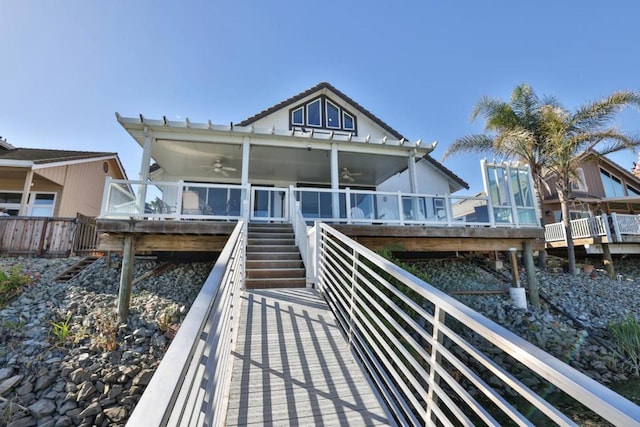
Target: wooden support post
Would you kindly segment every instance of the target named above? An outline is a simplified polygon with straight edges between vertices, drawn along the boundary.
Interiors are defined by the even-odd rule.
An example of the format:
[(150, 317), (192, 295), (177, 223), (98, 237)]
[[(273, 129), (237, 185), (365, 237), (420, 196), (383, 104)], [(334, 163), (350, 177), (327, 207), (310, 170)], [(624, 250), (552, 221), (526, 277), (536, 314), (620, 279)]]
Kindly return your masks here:
[(534, 307), (539, 309), (540, 305), (539, 292), (537, 278), (535, 273), (535, 269), (532, 246), (530, 241), (525, 241), (523, 245), (523, 257), (527, 276), (527, 280), (529, 292), (529, 298), (530, 304)]
[(111, 251), (107, 251), (106, 254), (106, 267), (108, 270), (111, 266)]
[(513, 287), (520, 287), (520, 283), (518, 267), (517, 259), (516, 254), (516, 248), (510, 248), (509, 251), (512, 270)]
[(615, 279), (616, 277), (615, 269), (613, 263), (612, 257), (608, 243), (602, 243), (603, 257), (603, 262), (606, 270), (608, 274), (611, 279)]
[(130, 234), (126, 234), (124, 238), (124, 242), (121, 271), (118, 300), (118, 314), (121, 323), (126, 323), (129, 313), (131, 289), (132, 287), (134, 261), (135, 255), (134, 240), (134, 236)]

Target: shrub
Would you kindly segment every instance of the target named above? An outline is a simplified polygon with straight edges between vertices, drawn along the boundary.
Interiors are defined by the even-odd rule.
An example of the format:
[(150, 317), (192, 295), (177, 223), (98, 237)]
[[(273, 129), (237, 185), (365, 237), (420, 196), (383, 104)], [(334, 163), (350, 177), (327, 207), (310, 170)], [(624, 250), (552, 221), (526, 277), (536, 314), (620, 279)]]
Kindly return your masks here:
[(30, 284), (33, 280), (33, 278), (27, 274), (21, 273), (21, 266), (18, 265), (13, 267), (7, 272), (0, 270), (0, 307), (2, 307), (12, 299), (19, 295), (23, 287), (24, 286)]
[(72, 333), (70, 325), (70, 321), (72, 316), (70, 313), (65, 320), (57, 322), (51, 322), (52, 329), (51, 330), (52, 335), (55, 337), (58, 343), (63, 344), (71, 337)]
[(607, 326), (613, 335), (618, 350), (622, 355), (627, 357), (635, 374), (638, 374), (640, 370), (640, 323), (634, 316), (630, 315), (624, 319), (616, 323), (611, 323)]

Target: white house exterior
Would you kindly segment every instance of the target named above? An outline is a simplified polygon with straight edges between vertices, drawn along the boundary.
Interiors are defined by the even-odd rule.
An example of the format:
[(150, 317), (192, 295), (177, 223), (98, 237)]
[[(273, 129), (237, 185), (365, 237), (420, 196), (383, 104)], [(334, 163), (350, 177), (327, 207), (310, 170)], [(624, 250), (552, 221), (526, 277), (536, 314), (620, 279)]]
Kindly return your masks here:
[(182, 122), (116, 115), (119, 122), (143, 149), (139, 181), (109, 182), (103, 206), (103, 217), (130, 217), (137, 213), (149, 218), (229, 219), (242, 218), (258, 221), (290, 221), (294, 207), (301, 212), (306, 221), (320, 220), (354, 223), (420, 224), (426, 222), (454, 224), (450, 194), (469, 185), (428, 155), (436, 145), (409, 140), (360, 105), (328, 83), (321, 83), (305, 91), (238, 123), (224, 124)]

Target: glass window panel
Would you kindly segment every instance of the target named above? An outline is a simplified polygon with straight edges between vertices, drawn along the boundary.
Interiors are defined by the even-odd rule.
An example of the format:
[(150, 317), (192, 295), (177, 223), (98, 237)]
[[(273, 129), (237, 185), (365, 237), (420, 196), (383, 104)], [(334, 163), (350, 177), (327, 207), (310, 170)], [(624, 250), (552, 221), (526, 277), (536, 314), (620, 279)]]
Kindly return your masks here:
[(332, 128), (340, 128), (340, 112), (339, 108), (335, 105), (328, 101), (326, 103), (327, 127)]
[(307, 124), (311, 126), (322, 126), (321, 113), (321, 107), (320, 98), (307, 105)]
[(640, 196), (640, 192), (637, 190), (629, 186), (627, 186), (627, 194), (630, 196)]
[(52, 216), (53, 211), (53, 207), (34, 207), (31, 211), (31, 216), (45, 217), (49, 217)]
[(612, 175), (605, 171), (601, 170), (601, 177), (606, 197), (621, 197), (625, 195), (623, 186), (620, 180), (616, 177)]
[(44, 194), (38, 193), (35, 195), (35, 199), (34, 204), (39, 205), (49, 205), (49, 206), (53, 205), (55, 195), (53, 194)]
[(304, 125), (303, 108), (304, 107), (300, 107), (292, 112), (292, 124), (297, 125)]
[(4, 192), (0, 192), (0, 203), (21, 203), (21, 193)]
[(346, 130), (355, 130), (354, 119), (352, 116), (345, 112), (344, 111), (342, 115), (343, 123), (343, 128)]

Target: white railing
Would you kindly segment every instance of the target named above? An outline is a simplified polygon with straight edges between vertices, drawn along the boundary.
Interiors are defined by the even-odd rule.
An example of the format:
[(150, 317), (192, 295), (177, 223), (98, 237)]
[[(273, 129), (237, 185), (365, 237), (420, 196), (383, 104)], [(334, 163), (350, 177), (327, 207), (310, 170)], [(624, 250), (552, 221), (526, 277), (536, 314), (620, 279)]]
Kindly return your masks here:
[(232, 364), (232, 353), (235, 343), (241, 290), (244, 278), (246, 231), (246, 222), (240, 221), (235, 228), (165, 355), (128, 421), (129, 426), (192, 426), (196, 425), (221, 426), (225, 423)]
[(477, 196), (460, 196), (345, 189), (291, 187), (287, 188), (257, 187), (237, 185), (176, 182), (150, 182), (130, 180), (116, 180), (108, 178), (105, 184), (105, 192), (101, 214), (101, 218), (114, 218), (236, 220), (244, 219), (289, 221), (290, 207), (294, 200), (299, 203), (300, 210), (307, 224), (316, 221), (374, 225), (412, 225), (458, 227), (476, 226), (487, 227), (540, 227), (534, 209), (526, 207), (492, 207), (490, 198)]
[(640, 235), (640, 215), (618, 214), (611, 214), (613, 221), (617, 226), (617, 230), (620, 235)]
[(607, 229), (608, 225), (605, 223), (606, 217), (600, 216), (593, 217), (583, 218), (572, 220), (570, 222), (573, 239), (607, 236)]
[(514, 219), (512, 215), (503, 217), (492, 212), (490, 198), (484, 197), (373, 191), (346, 189), (292, 188), (296, 199), (300, 204), (300, 209), (306, 221), (343, 222), (350, 224), (419, 225), (457, 227), (472, 226), (539, 227), (537, 217), (524, 210)]
[(315, 279), (313, 273), (315, 271), (314, 262), (314, 242), (312, 237), (310, 241), (311, 228), (307, 226), (307, 224), (299, 208), (299, 203), (293, 196), (293, 190), (289, 192), (290, 199), (288, 204), (289, 206), (289, 215), (294, 233), (295, 238), (295, 242), (300, 252), (301, 256), (306, 272), (306, 281), (308, 286), (315, 282)]
[(549, 224), (545, 226), (545, 238), (546, 242), (566, 241), (566, 235), (565, 228), (562, 222), (557, 223)]
[(355, 353), (400, 425), (500, 425), (508, 422), (517, 425), (575, 425), (572, 419), (553, 406), (546, 398), (549, 391), (554, 388), (571, 397), (581, 404), (580, 416), (589, 410), (613, 424), (621, 426), (640, 425), (640, 407), (620, 396), (430, 285), (391, 263), (325, 224), (318, 224), (320, 234), (318, 252), (318, 285), (345, 332)]
[(125, 218), (136, 217), (148, 219), (197, 219), (236, 220), (247, 219), (249, 213), (245, 208), (245, 201), (249, 196), (249, 186), (225, 184), (187, 183), (182, 181), (170, 182), (153, 182), (130, 180), (119, 180), (108, 178), (105, 183), (105, 189), (101, 214), (101, 218)]

